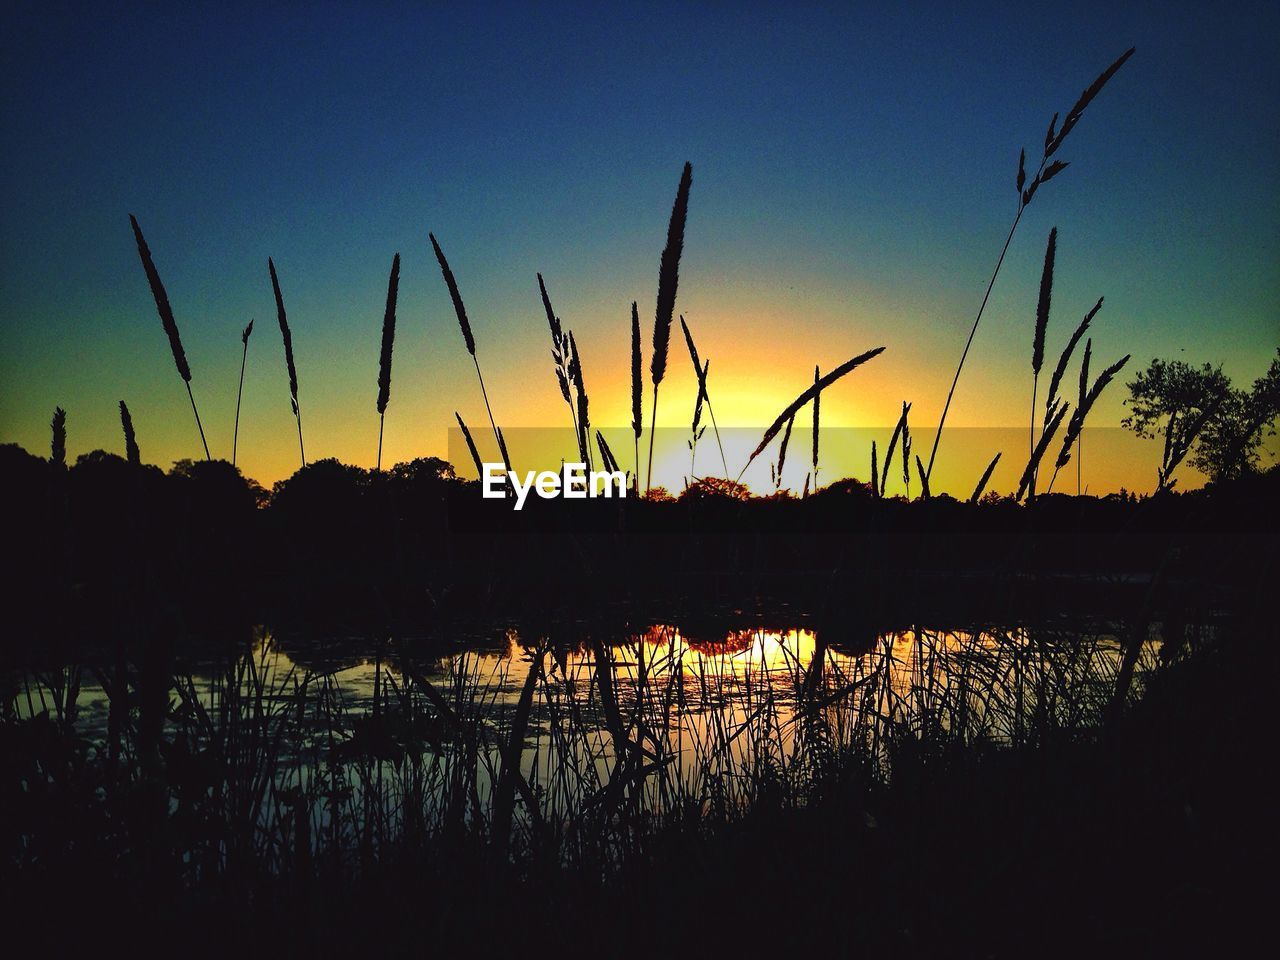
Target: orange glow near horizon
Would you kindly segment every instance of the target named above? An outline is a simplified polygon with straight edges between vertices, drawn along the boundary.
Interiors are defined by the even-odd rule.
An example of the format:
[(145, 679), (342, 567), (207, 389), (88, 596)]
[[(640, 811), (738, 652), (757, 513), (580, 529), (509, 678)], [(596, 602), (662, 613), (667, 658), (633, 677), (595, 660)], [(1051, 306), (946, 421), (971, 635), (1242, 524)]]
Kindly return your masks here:
[[(871, 440), (876, 440), (880, 464), (903, 401), (909, 401), (915, 455), (926, 461), (966, 322), (959, 311), (925, 340), (904, 335), (894, 291), (859, 284), (848, 290), (819, 277), (798, 285), (760, 277), (726, 288), (693, 272), (681, 286), (676, 314), (687, 317), (702, 357), (710, 360), (709, 391), (731, 476), (736, 478), (769, 422), (813, 381), (814, 365), (825, 371), (877, 345), (886, 350), (823, 392), (819, 484), (869, 475)], [(475, 373), (432, 265), (405, 258), (431, 308), (427, 324), (408, 284), (402, 298), (383, 453), (384, 466), (428, 455), (449, 458), (462, 476), (474, 475), (466, 449), (453, 446), (454, 411), (462, 414), (486, 459), (498, 457)], [(992, 455), (1003, 454), (988, 489), (1011, 493), (1027, 459), (1028, 437), (1018, 423), (1029, 415), (1030, 377), (1025, 358), (1004, 341), (1028, 339), (1027, 325), (1010, 302), (1031, 297), (1015, 289), (993, 304), (957, 391), (931, 480), (932, 491), (967, 497)], [(129, 401), (144, 460), (162, 465), (202, 454), (185, 391), (162, 348), (153, 314), (135, 323), (138, 348), (150, 356), (145, 366), (127, 360), (128, 387), (123, 390), (113, 367), (87, 365), (74, 383), (83, 403), (69, 403), (69, 455), (121, 446), (116, 398)], [(321, 331), (312, 336), (303, 310), (292, 311), (307, 460), (329, 457), (371, 468), (376, 451), (378, 421), (374, 406), (379, 324), (367, 318), (357, 338)], [(564, 431), (563, 443), (515, 461), (516, 469), (553, 469), (576, 450), (569, 413), (554, 378), (546, 323), (535, 301), (471, 316), (491, 407), (509, 440), (528, 430)], [(630, 340), (627, 310), (610, 309), (595, 295), (583, 302), (571, 287), (554, 304), (580, 347), (593, 427), (601, 426), (622, 468), (631, 470), (635, 457), (631, 421)], [(297, 469), (300, 461), (275, 320), (270, 313), (259, 319), (250, 343), (238, 446), (242, 471), (269, 487)], [(709, 412), (692, 474), (687, 446), (697, 385), (677, 318), (659, 396), (653, 484), (679, 493), (690, 475), (724, 475)], [(1135, 360), (1113, 383), (1090, 415), (1081, 488), (1094, 493), (1152, 489), (1160, 445), (1119, 431), (1125, 380), (1139, 369)], [(214, 456), (229, 456), (240, 352), (220, 350), (217, 370), (191, 348), (196, 398)], [(811, 460), (812, 407), (797, 414), (782, 487), (800, 492)], [(645, 477), (654, 402), (650, 366), (652, 319), (642, 320), (643, 382), (641, 477)], [(44, 452), (47, 414), (8, 412), (10, 435), (32, 452)], [(778, 439), (741, 478), (756, 493), (772, 493), (769, 465), (778, 458)], [(1123, 329), (1104, 329), (1094, 347), (1095, 365), (1119, 351), (1127, 339)], [(1050, 354), (1068, 334), (1067, 320), (1056, 317), (1050, 328)], [(899, 464), (889, 471), (888, 493), (906, 493)], [(1075, 492), (1074, 460), (1054, 489)], [(937, 310), (928, 299), (906, 297), (907, 308)], [(1183, 488), (1202, 480), (1185, 464)], [(1074, 391), (1076, 355), (1066, 377)], [(919, 487), (913, 463), (910, 488)]]

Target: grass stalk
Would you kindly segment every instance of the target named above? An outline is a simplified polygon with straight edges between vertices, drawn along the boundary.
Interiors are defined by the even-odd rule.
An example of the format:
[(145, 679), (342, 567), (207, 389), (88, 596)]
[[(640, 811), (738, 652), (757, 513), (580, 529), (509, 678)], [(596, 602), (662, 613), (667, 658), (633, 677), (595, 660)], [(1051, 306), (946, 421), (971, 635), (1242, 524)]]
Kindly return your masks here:
[(281, 332), (288, 376), (292, 410), (296, 419), (299, 443), (301, 466), (306, 467), (305, 449), (303, 442), (303, 432), (298, 395), (298, 380), (292, 344), (291, 330), (288, 323), (274, 261), (269, 256), (268, 263), (277, 310), (278, 324)]
[(765, 432), (760, 442), (737, 477), (738, 480), (750, 465), (764, 450), (784, 426), (796, 413), (825, 389), (861, 365), (877, 356), (884, 351), (885, 347), (878, 347), (850, 359), (817, 380), (786, 407)]
[(682, 255), (692, 177), (691, 163), (685, 162), (669, 222), (667, 241), (661, 256), (653, 338), (653, 351), (651, 359), (651, 375), (654, 388), (653, 410), (651, 420), (650, 442), (646, 484), (646, 493), (652, 486), (652, 466), (659, 385), (665, 376), (670, 336), (678, 285), (679, 262)]
[(51, 422), (51, 446), (50, 461), (55, 467), (66, 468), (67, 464), (66, 441), (66, 411), (60, 407), (56, 407)]
[(140, 453), (130, 412), (125, 402), (121, 399), (119, 406), (121, 421), (125, 441), (126, 459), (130, 464), (136, 466), (140, 465)]
[[(1047, 243), (1037, 306), (1035, 328), (1032, 353), (1033, 389), (1031, 406), (1029, 456), (1034, 454), (1035, 447), (1036, 407), (1039, 374), (1043, 365), (1045, 338), (1051, 306), (1053, 279), (1056, 254), (1057, 226), (1051, 229)], [(1029, 498), (1034, 500), (1036, 489), (1036, 477), (1033, 473), (1029, 490)]]
[(238, 445), (238, 426), (239, 422), (244, 379), (247, 360), (247, 346), (253, 329), (254, 321), (252, 318), (242, 332), (242, 363), (239, 380), (234, 428), (233, 433), (233, 450), (232, 465), (235, 466), (237, 457)]
[(142, 264), (164, 329), (169, 340), (176, 367), (186, 385), (207, 460), (211, 460), (207, 443), (190, 384), (192, 376), (169, 300), (140, 227), (135, 217), (130, 214), (130, 221)]
[(642, 432), (642, 385), (643, 381), (642, 368), (641, 335), (637, 303), (633, 301), (631, 309), (631, 401), (635, 478), (635, 485), (637, 493), (639, 489), (639, 442)]
[(480, 386), (485, 407), (507, 471), (511, 472), (511, 465), (504, 439), (496, 424), (476, 352), (476, 345), (465, 307), (454, 276), (440, 246), (433, 234), (429, 232), (429, 237), (452, 301), (466, 347), (472, 358)]
[(1025, 150), (1021, 153), (1015, 185), (1019, 198), (1018, 208), (988, 284), (965, 345), (944, 405), (932, 446), (926, 472), (931, 475), (944, 425), (967, 356), (1013, 237), (1023, 214), (1040, 187), (1069, 166), (1061, 161), (1049, 161), (1082, 116), (1084, 110), (1112, 77), (1136, 50), (1131, 47), (1107, 68), (1081, 95), (1068, 113), (1061, 129), (1055, 133), (1058, 113), (1051, 119), (1045, 138), (1042, 160), (1031, 182), (1027, 185), (1025, 169)]
[(379, 415), (379, 432), (376, 470), (380, 472), (386, 407), (389, 403), (392, 362), (396, 321), (396, 310), (400, 265), (400, 256), (397, 252), (394, 256), (389, 277), (387, 297), (383, 323), (376, 408)]

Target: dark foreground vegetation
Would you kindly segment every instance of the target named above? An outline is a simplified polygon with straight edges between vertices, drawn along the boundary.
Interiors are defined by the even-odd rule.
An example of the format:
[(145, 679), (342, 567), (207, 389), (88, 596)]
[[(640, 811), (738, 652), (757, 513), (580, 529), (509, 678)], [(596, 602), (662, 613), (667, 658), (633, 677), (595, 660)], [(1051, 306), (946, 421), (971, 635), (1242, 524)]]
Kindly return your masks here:
[(21, 661), (33, 640), (40, 649), (50, 631), (92, 642), (102, 640), (103, 624), (123, 624), (134, 634), (158, 623), (196, 634), (230, 624), (307, 621), (344, 624), (359, 635), (419, 632), (474, 615), (591, 616), (619, 603), (659, 603), (658, 620), (677, 603), (745, 608), (760, 595), (847, 622), (850, 614), (888, 629), (937, 613), (997, 620), (1049, 612), (1129, 613), (1137, 603), (1176, 604), (1184, 619), (1246, 591), (1273, 554), (1280, 509), (1280, 469), (1184, 493), (1164, 492), (1151, 497), (1042, 495), (1027, 505), (991, 493), (975, 504), (940, 495), (913, 501), (873, 496), (858, 480), (841, 480), (802, 499), (786, 495), (753, 499), (727, 481), (705, 481), (673, 499), (530, 501), (519, 514), (502, 501), (480, 499), (479, 485), (458, 480), (447, 462), (425, 458), (378, 473), (328, 460), (312, 463), (267, 493), (224, 461), (181, 463), (169, 474), (99, 451), (65, 469), (10, 446), (0, 447), (0, 473), (6, 477), (9, 653)]
[[(1269, 593), (1276, 563), (1276, 472), (1195, 491), (1148, 497), (892, 501), (847, 480), (809, 496), (742, 499), (728, 486), (695, 487), (676, 500), (537, 502), (518, 515), (431, 460), (374, 473), (321, 460), (264, 495), (224, 462), (183, 465), (170, 474), (99, 454), (62, 469), (9, 447), (2, 452), (11, 487), (4, 716), (4, 898), (11, 942), (95, 946), (103, 937), (190, 952), (460, 951), (484, 935), (495, 952), (534, 943), (566, 955), (881, 949), (900, 955), (1097, 955), (1218, 950), (1251, 930), (1265, 892), (1256, 879), (1275, 855), (1264, 776), (1277, 648)], [(332, 666), (296, 646), (286, 671), (250, 627), (262, 623), (377, 663), (372, 697), (345, 701)], [(811, 630), (815, 647), (756, 675), (733, 672), (768, 607)], [(494, 669), (463, 654), (467, 627), (499, 617), (518, 624), (520, 653)], [(105, 726), (88, 724), (78, 694), (92, 684), (106, 697)], [(645, 625), (675, 620), (677, 635)]]
[[(381, 952), (448, 955), (476, 949), (612, 956), (892, 951), (893, 956), (1223, 955), (1255, 933), (1264, 918), (1275, 835), (1267, 773), (1276, 654), (1271, 614), (1261, 603), (1205, 622), (1148, 624), (1160, 642), (1114, 645), (1082, 628), (985, 634), (916, 631), (841, 655), (818, 638), (813, 656), (742, 685), (717, 674), (734, 650), (689, 644), (679, 663), (632, 633), (589, 633), (565, 647), (529, 634), (522, 667), (504, 682), (457, 659), (435, 668), (387, 643), (380, 687), (362, 714), (346, 715), (325, 672), (273, 673), (267, 651), (229, 643), (205, 682), (151, 658), (51, 669), (11, 682), (0, 732), (5, 758), (3, 896), (7, 944), (65, 951), (111, 944), (192, 954)], [(73, 707), (77, 683), (96, 675), (110, 693), (110, 723), (104, 735), (88, 736)]]

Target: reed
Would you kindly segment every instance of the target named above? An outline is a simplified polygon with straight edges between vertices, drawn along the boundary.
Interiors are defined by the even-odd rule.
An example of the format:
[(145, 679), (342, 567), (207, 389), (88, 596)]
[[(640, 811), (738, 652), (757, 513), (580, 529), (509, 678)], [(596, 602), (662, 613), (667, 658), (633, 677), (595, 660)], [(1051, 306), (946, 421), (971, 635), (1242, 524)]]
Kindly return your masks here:
[(1007, 252), (1022, 216), (1040, 187), (1063, 171), (1070, 164), (1060, 161), (1049, 161), (1061, 146), (1066, 137), (1079, 121), (1085, 109), (1120, 68), (1136, 51), (1131, 47), (1099, 75), (1081, 95), (1069, 111), (1061, 129), (1055, 132), (1058, 114), (1054, 113), (1045, 136), (1041, 162), (1031, 182), (1027, 183), (1025, 163), (1025, 149), (1021, 150), (1015, 184), (1019, 204), (964, 347), (944, 405), (932, 446), (926, 472), (931, 475), (944, 425), (966, 359)]
[(705, 383), (709, 372), (709, 358), (698, 371), (699, 388), (696, 396), (694, 413), (691, 426), (691, 439), (687, 442), (691, 453), (690, 482), (696, 482), (696, 472), (695, 468), (696, 456), (696, 445), (705, 431), (705, 425), (700, 430), (702, 411), (705, 402), (709, 409), (709, 400), (706, 393)]
[(795, 414), (824, 390), (858, 367), (882, 353), (885, 347), (878, 347), (850, 359), (823, 376), (791, 402), (766, 430), (760, 442), (748, 459), (747, 463), (738, 476), (739, 480), (748, 467), (764, 450), (788, 421), (794, 418)]
[(127, 462), (134, 466), (139, 466), (141, 462), (139, 449), (130, 412), (125, 401), (119, 400), (119, 406), (122, 428), (124, 436)]
[[(552, 356), (554, 370), (562, 397), (569, 408), (576, 440), (581, 436), (578, 423), (576, 406), (571, 395), (570, 388), (569, 361), (572, 354), (569, 338), (564, 332), (560, 318), (554, 313), (542, 276), (539, 272), (537, 276), (540, 294), (548, 322), (552, 343)], [(579, 439), (579, 447), (581, 451), (581, 443)]]
[[(1069, 462), (1071, 449), (1081, 436), (1087, 415), (1105, 388), (1129, 360), (1131, 355), (1126, 355), (1104, 370), (1085, 394), (1084, 389), (1088, 373), (1087, 364), (1083, 365), (1080, 385), (1081, 395), (1079, 402), (1069, 422), (1049, 486), (1050, 492), (1059, 470)], [(1090, 351), (1091, 341), (1086, 346), (1086, 357)]]
[(211, 460), (209, 450), (191, 387), (192, 376), (169, 300), (147, 244), (136, 218), (131, 213), (130, 221), (141, 260), (164, 330), (168, 338), (176, 367), (186, 387), (206, 456), (206, 460)]
[[(1086, 344), (1086, 349), (1079, 374), (1078, 397), (1081, 402), (1086, 395), (1091, 349), (1091, 338)], [(1082, 494), (1081, 486), (1082, 472), (1083, 435), (1077, 440), (1077, 453), (1076, 457), (1077, 469), (1077, 497)]]
[(1033, 482), (1033, 478), (1045, 451), (1065, 416), (1070, 405), (1064, 402), (1059, 402), (1048, 425), (1041, 435), (1028, 461), (1015, 495), (1015, 501), (1021, 501)]
[(298, 379), (294, 357), (291, 333), (286, 314), (279, 282), (273, 260), (269, 256), (268, 265), (277, 311), (277, 317), (283, 343), (291, 401), (291, 407), (296, 419), (299, 443), (301, 466), (306, 467), (305, 450), (303, 440), (303, 432), (298, 395)]
[(781, 490), (786, 454), (795, 420), (795, 415), (793, 414), (787, 419), (783, 433), (779, 450), (779, 456), (774, 477), (775, 490)]
[(574, 335), (570, 331), (569, 340), (572, 356), (569, 370), (576, 397), (578, 437), (581, 456), (588, 469), (592, 469), (593, 459), (590, 453), (590, 431), (588, 394), (585, 388), (581, 359)]
[(659, 386), (665, 375), (669, 347), (670, 329), (673, 321), (678, 282), (679, 262), (682, 254), (692, 176), (691, 163), (685, 162), (670, 218), (666, 245), (661, 256), (653, 338), (653, 350), (650, 367), (654, 390), (646, 484), (646, 493), (652, 486), (652, 468)]
[(913, 440), (907, 419), (908, 410), (904, 407), (902, 418), (903, 426), (901, 442), (902, 446), (902, 477), (907, 498), (910, 499), (910, 460), (913, 444)]
[(919, 455), (916, 455), (915, 461), (921, 485), (921, 497), (924, 499), (930, 499), (931, 495), (927, 473), (925, 471)]
[(242, 365), (239, 380), (234, 428), (233, 433), (233, 452), (232, 465), (235, 466), (237, 457), (238, 445), (238, 433), (244, 378), (247, 360), (247, 347), (254, 325), (254, 319), (251, 318), (250, 323), (242, 330)]
[(1001, 453), (998, 452), (984, 471), (978, 482), (973, 493), (969, 499), (970, 503), (974, 504), (978, 503), (988, 483), (993, 472), (1001, 457)]
[(595, 436), (596, 442), (601, 455), (602, 464), (605, 470), (612, 472), (622, 472), (617, 460), (602, 433), (597, 429)]
[[(1079, 402), (1083, 402), (1087, 392), (1091, 353), (1091, 338), (1087, 343), (1079, 374), (1078, 393)], [(1076, 457), (1077, 467), (1077, 496), (1081, 495), (1082, 459), (1083, 435), (1077, 440), (1077, 453)]]
[(51, 420), (51, 447), (50, 462), (56, 467), (65, 469), (67, 465), (66, 440), (66, 411), (60, 407), (56, 407)]
[(893, 459), (896, 446), (905, 428), (911, 404), (904, 400), (902, 411), (891, 436), (891, 440), (886, 453), (882, 476), (879, 482), (879, 495), (883, 498), (887, 489), (887, 478)]
[[(819, 440), (820, 418), (820, 409), (821, 391), (814, 396), (813, 407), (812, 438), (812, 469), (813, 485), (815, 492), (818, 488)], [(814, 380), (815, 386), (820, 380), (820, 368), (815, 364), (814, 373)]]
[(872, 494), (877, 498), (881, 497), (877, 459), (877, 448), (874, 438), (871, 443), (871, 456), (870, 471)]
[[(1074, 351), (1080, 340), (1088, 330), (1091, 323), (1103, 305), (1104, 299), (1100, 297), (1095, 305), (1085, 315), (1081, 322), (1074, 331), (1066, 346), (1060, 355), (1051, 378), (1045, 404), (1044, 423), (1048, 422), (1050, 409), (1057, 397), (1057, 392)], [(1083, 387), (1081, 393), (1081, 400), (1084, 395)]]
[(484, 472), (481, 458), (471, 433), (459, 413), (455, 412), (455, 416), (461, 430), (469, 452), (476, 468), (478, 478), (483, 480)]
[(728, 476), (729, 470), (707, 385), (707, 369), (709, 365), (709, 358), (705, 366), (701, 362), (690, 330), (682, 314), (680, 321), (687, 347), (698, 383), (699, 397), (705, 401), (712, 423), (713, 430), (721, 456), (724, 475)]
[(639, 488), (639, 471), (638, 456), (639, 442), (642, 432), (642, 388), (643, 378), (642, 371), (641, 334), (637, 303), (633, 301), (631, 311), (631, 395), (632, 427), (634, 446), (635, 487), (638, 494)]
[[(1045, 339), (1051, 304), (1054, 268), (1056, 255), (1057, 226), (1050, 231), (1046, 249), (1037, 305), (1032, 352), (1033, 387), (1031, 407), (1029, 453), (1034, 451), (1035, 442), (1036, 412), (1038, 381), (1044, 358)], [(1035, 484), (1033, 476), (1030, 495), (1034, 498)]]
[(494, 852), (499, 861), (505, 863), (507, 856), (521, 757), (535, 693), (541, 675), (546, 652), (540, 645), (533, 653), (526, 678), (514, 713), (509, 736), (502, 754), (502, 763), (493, 801), (492, 832), (495, 848)]
[(496, 424), (487, 393), (484, 380), (478, 360), (475, 341), (458, 285), (441, 248), (433, 234), (429, 232), (429, 238), (446, 284), (464, 340), (468, 352), (472, 358), (482, 392), (482, 396), (499, 449), (508, 473), (512, 470), (504, 439)]
[(392, 359), (396, 322), (396, 311), (400, 266), (400, 256), (397, 252), (394, 256), (389, 278), (386, 305), (383, 322), (376, 408), (379, 415), (379, 434), (376, 470), (381, 471), (381, 461), (385, 416), (390, 394)]
[[(872, 634), (855, 653), (817, 634), (807, 663), (796, 632), (772, 640), (753, 629), (701, 636), (671, 627), (552, 633), (522, 631), (517, 640), (526, 653), (500, 658), (455, 651), (428, 668), (399, 644), (388, 660), (377, 659), (372, 694), (344, 688), (335, 674), (290, 668), (272, 642), (235, 650), (203, 677), (170, 670), (159, 682), (176, 700), (165, 716), (165, 763), (156, 765), (149, 787), (184, 814), (171, 831), (123, 824), (94, 843), (111, 877), (131, 877), (140, 848), (153, 842), (164, 862), (163, 883), (201, 897), (252, 883), (256, 895), (297, 888), (309, 900), (320, 892), (314, 881), (366, 884), (379, 868), (404, 864), (415, 882), (423, 864), (446, 864), (439, 880), (451, 889), (483, 862), (497, 881), (516, 873), (533, 878), (528, 894), (563, 866), (608, 884), (688, 835), (734, 840), (733, 825), (774, 815), (846, 818), (851, 805), (878, 833), (894, 829), (896, 798), (911, 804), (940, 767), (921, 765), (926, 756), (996, 777), (985, 797), (997, 796), (1008, 779), (1043, 765), (1046, 755), (1000, 750), (1009, 744), (1065, 743), (1074, 754), (1091, 740), (1135, 679), (1143, 690), (1160, 670), (1140, 616), (1119, 665), (1111, 636), (1086, 629), (905, 630)], [(71, 745), (101, 745), (76, 722), (74, 680), (37, 675), (36, 683), (65, 719), (49, 729), (19, 718), (16, 685), (0, 704), (0, 731), (35, 750), (32, 778), (43, 796), (84, 817), (103, 817), (137, 792), (148, 734), (137, 722), (122, 727), (118, 777), (100, 779), (92, 755), (81, 762), (101, 786), (68, 791), (61, 775)], [(82, 830), (61, 830), (57, 818), (23, 816), (19, 827), (33, 832), (31, 845), (16, 844), (12, 866), (30, 876), (48, 869), (51, 854), (81, 845)], [(752, 666), (752, 646), (778, 642), (783, 660)], [(108, 697), (136, 701), (138, 691), (112, 687)], [(280, 922), (272, 899), (267, 922)]]

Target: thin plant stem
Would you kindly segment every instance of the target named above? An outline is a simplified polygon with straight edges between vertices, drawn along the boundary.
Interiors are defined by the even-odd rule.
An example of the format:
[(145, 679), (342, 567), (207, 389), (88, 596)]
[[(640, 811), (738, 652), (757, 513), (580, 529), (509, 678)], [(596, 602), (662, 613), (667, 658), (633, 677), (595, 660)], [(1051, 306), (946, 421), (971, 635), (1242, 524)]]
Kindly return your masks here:
[(506, 451), (505, 443), (496, 425), (489, 402), (485, 385), (476, 355), (472, 353), (473, 361), (477, 374), (488, 416), (505, 465), (509, 473), (511, 467)]
[(233, 452), (232, 465), (235, 466), (238, 446), (238, 426), (241, 404), (244, 377), (247, 358), (247, 339), (246, 337), (243, 347), (242, 361), (237, 398), (237, 403), (235, 421), (235, 425), (233, 435)]
[(656, 430), (656, 411), (658, 396), (658, 392), (660, 384), (655, 384), (651, 422), (650, 441), (646, 481), (646, 494), (650, 491), (652, 484), (652, 466), (654, 442), (654, 437)]
[(185, 381), (191, 403), (206, 455), (206, 460), (212, 460), (210, 455), (205, 436), (189, 381)]
[(729, 479), (729, 469), (727, 465), (727, 461), (721, 440), (716, 420), (710, 398), (708, 393), (705, 399), (712, 423), (717, 443), (722, 460), (722, 465), (725, 472), (725, 478)]
[[(1029, 456), (1034, 456), (1035, 448), (1035, 434), (1036, 406), (1038, 387), (1038, 372), (1033, 375), (1033, 391), (1031, 408), (1030, 427), (1030, 435)], [(1034, 500), (1035, 494), (1035, 487), (1036, 473), (1033, 471), (1030, 489), (1030, 498)]]
[[(928, 464), (925, 471), (926, 478), (930, 477), (945, 420), (966, 358), (998, 275), (1021, 217), (1027, 206), (1020, 198), (1018, 210), (1005, 241), (967, 340), (951, 386), (949, 390), (932, 446)], [(1044, 158), (1036, 175), (1043, 171), (1048, 158)]]
[(295, 416), (297, 423), (301, 463), (304, 468), (306, 465), (305, 452), (303, 444), (303, 435), (301, 423), (300, 407), (295, 403)]

